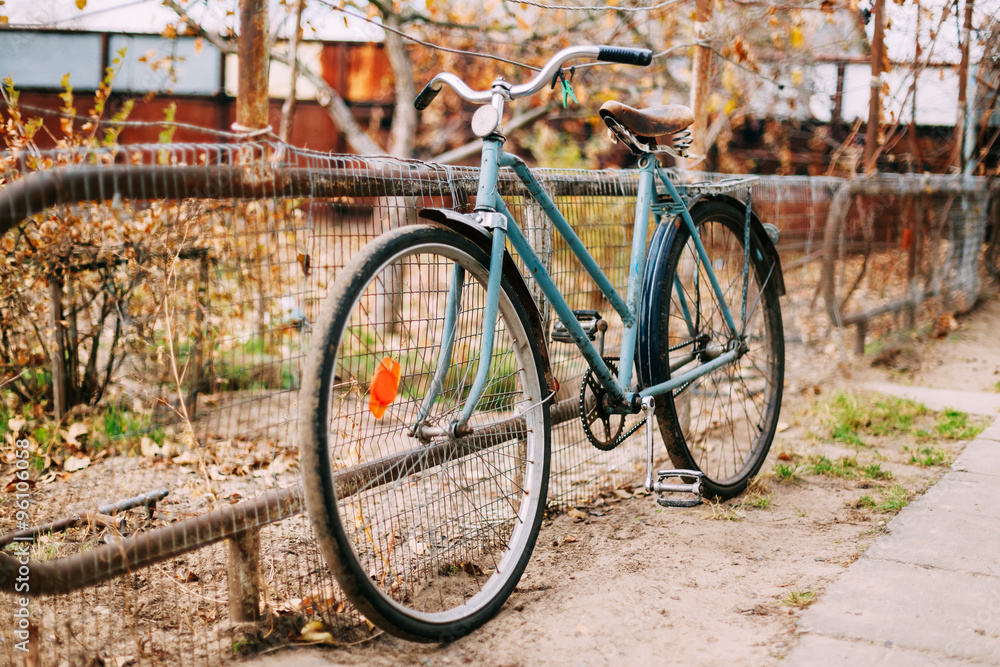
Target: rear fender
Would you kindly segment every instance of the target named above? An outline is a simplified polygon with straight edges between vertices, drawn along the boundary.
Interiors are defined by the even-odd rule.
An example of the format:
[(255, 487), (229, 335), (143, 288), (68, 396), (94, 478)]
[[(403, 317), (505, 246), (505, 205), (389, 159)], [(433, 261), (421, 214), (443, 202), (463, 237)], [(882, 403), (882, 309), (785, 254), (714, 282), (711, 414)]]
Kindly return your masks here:
[[(773, 267), (773, 273), (771, 278), (775, 283), (779, 296), (784, 296), (786, 292), (779, 256), (776, 247), (767, 233), (761, 221), (753, 211), (751, 211), (751, 233), (764, 255), (765, 265)], [(726, 195), (700, 196), (690, 203), (689, 208), (693, 216), (698, 207), (712, 201), (722, 201), (729, 204), (742, 211), (746, 209), (746, 204), (735, 198)]]
[[(659, 370), (668, 352), (667, 345), (661, 345), (658, 317), (660, 310), (660, 292), (659, 287), (664, 279), (668, 253), (674, 241), (678, 227), (681, 223), (679, 218), (665, 218), (657, 227), (650, 241), (643, 280), (642, 302), (640, 306), (638, 340), (636, 352), (636, 363), (640, 382), (643, 387), (653, 386), (669, 379), (661, 376)], [(783, 275), (777, 251), (758, 217), (751, 211), (751, 232), (757, 247), (761, 249), (765, 264), (773, 267), (772, 278), (779, 295), (785, 295)], [(745, 211), (745, 203), (729, 196), (703, 196), (692, 201), (688, 207), (694, 217), (697, 209), (711, 201), (723, 201), (741, 211)]]
[[(509, 252), (505, 251), (503, 261), (503, 276), (512, 287), (520, 303), (524, 305), (541, 358), (545, 380), (549, 393), (556, 392), (557, 386), (551, 368), (546, 341), (546, 331), (537, 307), (529, 289)], [(426, 208), (419, 211), (419, 217), (448, 228), (464, 236), (479, 246), (489, 257), (492, 247), (492, 237), (489, 230), (476, 223), (473, 217), (449, 209), (435, 208)]]

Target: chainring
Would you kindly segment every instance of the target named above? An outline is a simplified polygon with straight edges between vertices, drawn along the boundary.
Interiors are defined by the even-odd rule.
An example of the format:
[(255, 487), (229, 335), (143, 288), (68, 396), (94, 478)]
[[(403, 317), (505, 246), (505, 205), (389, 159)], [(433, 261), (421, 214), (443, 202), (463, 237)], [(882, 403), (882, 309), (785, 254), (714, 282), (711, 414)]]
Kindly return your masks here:
[[(645, 418), (625, 432), (626, 415), (620, 414), (606, 413), (602, 408), (607, 393), (600, 381), (594, 374), (592, 368), (588, 368), (582, 380), (579, 401), (579, 413), (583, 429), (590, 443), (600, 451), (611, 451), (622, 443), (645, 423)], [(617, 357), (605, 357), (604, 360), (613, 376), (618, 375)], [(595, 433), (594, 424), (601, 424)]]

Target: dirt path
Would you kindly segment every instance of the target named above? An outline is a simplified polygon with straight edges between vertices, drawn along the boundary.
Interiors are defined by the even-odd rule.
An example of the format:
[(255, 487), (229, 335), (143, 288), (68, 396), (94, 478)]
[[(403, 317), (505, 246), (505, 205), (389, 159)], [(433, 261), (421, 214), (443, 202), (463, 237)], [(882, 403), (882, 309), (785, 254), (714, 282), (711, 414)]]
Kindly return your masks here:
[[(756, 490), (732, 502), (681, 510), (660, 509), (647, 495), (621, 493), (579, 510), (575, 519), (566, 513), (546, 521), (535, 554), (518, 589), (496, 618), (474, 634), (448, 645), (417, 645), (385, 636), (340, 649), (290, 648), (254, 659), (253, 665), (395, 665), (399, 664), (568, 665), (607, 665), (668, 658), (692, 665), (776, 665), (795, 641), (795, 624), (801, 609), (812, 601), (884, 531), (885, 522), (914, 494), (927, 490), (966, 443), (945, 438), (942, 415), (918, 415), (916, 425), (875, 436), (862, 427), (835, 435), (853, 408), (868, 409), (878, 397), (843, 395), (839, 391), (860, 381), (878, 379), (956, 389), (996, 391), (1000, 375), (1000, 347), (995, 343), (1000, 325), (1000, 299), (992, 299), (939, 339), (915, 342), (871, 365), (871, 360), (822, 367), (815, 361), (829, 342), (793, 343), (789, 346), (789, 378), (780, 431)], [(898, 407), (888, 409), (889, 417), (905, 411)]]

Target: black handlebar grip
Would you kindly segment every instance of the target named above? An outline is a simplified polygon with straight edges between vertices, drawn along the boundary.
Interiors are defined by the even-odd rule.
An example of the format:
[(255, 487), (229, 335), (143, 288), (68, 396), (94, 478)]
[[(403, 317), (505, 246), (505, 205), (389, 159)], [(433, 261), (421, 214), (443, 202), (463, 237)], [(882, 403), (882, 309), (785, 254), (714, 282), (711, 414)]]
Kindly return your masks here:
[(602, 61), (640, 66), (647, 66), (651, 64), (653, 52), (648, 49), (641, 49), (607, 46), (600, 46), (597, 59)]
[(431, 83), (428, 83), (418, 95), (415, 100), (414, 105), (417, 110), (422, 110), (426, 109), (438, 94), (440, 92), (440, 88), (436, 89), (432, 87)]

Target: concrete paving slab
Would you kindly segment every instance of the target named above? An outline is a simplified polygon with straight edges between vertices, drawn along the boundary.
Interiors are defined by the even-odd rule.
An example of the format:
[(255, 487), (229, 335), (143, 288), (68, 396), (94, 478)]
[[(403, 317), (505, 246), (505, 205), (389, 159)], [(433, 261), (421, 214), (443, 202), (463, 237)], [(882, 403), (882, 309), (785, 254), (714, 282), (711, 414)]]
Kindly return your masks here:
[(995, 417), (1000, 413), (1000, 394), (989, 392), (977, 392), (907, 386), (881, 382), (875, 382), (864, 385), (866, 389), (918, 401), (935, 410), (942, 410), (946, 408), (953, 408), (962, 410), (971, 414)]
[[(898, 561), (918, 565), (1000, 577), (1000, 562), (997, 557), (1000, 535), (997, 530), (997, 518), (993, 516), (977, 516), (962, 512), (944, 510), (926, 501), (919, 506), (909, 507), (890, 523), (891, 534), (876, 541), (865, 555), (872, 558)], [(996, 584), (1000, 590), (1000, 578)]]
[(859, 642), (816, 635), (807, 635), (789, 652), (781, 663), (783, 667), (976, 667), (990, 664), (972, 660), (954, 658), (932, 653), (915, 651), (894, 646), (877, 645), (867, 642)]
[(1000, 442), (985, 439), (980, 436), (966, 447), (953, 464), (952, 469), (958, 472), (967, 472), (988, 475), (1000, 475)]
[(798, 627), (804, 632), (869, 642), (919, 651), (926, 651), (962, 659), (974, 659), (990, 664), (1000, 664), (1000, 578), (882, 560), (865, 555), (849, 568), (826, 592), (820, 601), (803, 614)]
[[(947, 475), (903, 511), (900, 516), (904, 516), (909, 509), (926, 505), (933, 507), (936, 511), (962, 513), (974, 516), (1000, 518), (1000, 481), (995, 476), (970, 473), (958, 473), (952, 472)], [(889, 525), (892, 529), (896, 519)]]
[(996, 420), (993, 424), (983, 431), (977, 438), (977, 440), (988, 440), (998, 442), (1000, 442), (1000, 420)]

